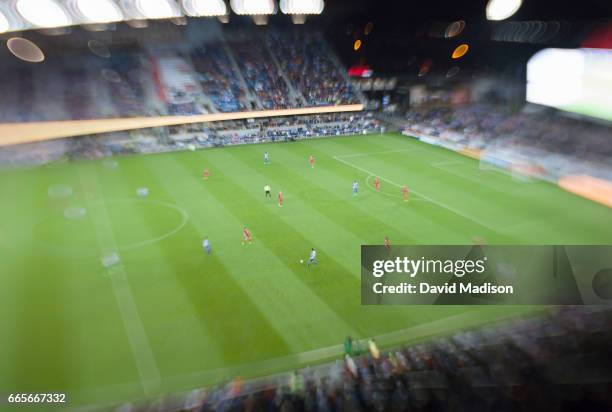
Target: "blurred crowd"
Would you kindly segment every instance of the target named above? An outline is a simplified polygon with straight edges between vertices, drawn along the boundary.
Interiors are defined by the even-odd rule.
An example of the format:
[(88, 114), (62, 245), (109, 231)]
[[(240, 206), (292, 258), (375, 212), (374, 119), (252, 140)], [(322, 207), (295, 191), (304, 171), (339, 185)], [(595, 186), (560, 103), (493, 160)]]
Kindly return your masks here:
[(299, 31), (283, 34), (276, 32), (270, 32), (266, 39), (270, 50), (274, 52), (282, 69), (287, 75), (291, 83), (303, 98), (307, 106), (315, 106), (346, 103), (360, 103), (352, 84), (348, 83), (346, 71), (339, 63), (335, 55), (331, 51), (322, 36)]
[(489, 143), (502, 141), (506, 144), (544, 150), (550, 152), (578, 157), (583, 159), (604, 160), (612, 158), (612, 139), (610, 139), (610, 125), (601, 124), (575, 117), (568, 117), (553, 109), (531, 107), (518, 113), (509, 113), (507, 107), (481, 103), (482, 104), (467, 104), (459, 106), (443, 105), (425, 106), (412, 109), (406, 115), (407, 125), (405, 129), (429, 134), (433, 136), (451, 136), (456, 133), (469, 140), (476, 146), (484, 147)]
[(0, 167), (20, 166), (41, 164), (70, 159), (91, 159), (119, 155), (161, 152), (233, 145), (282, 141), (292, 141), (316, 137), (379, 133), (382, 124), (370, 114), (356, 112), (354, 113), (334, 113), (315, 115), (288, 116), (200, 123), (117, 132), (19, 145), (0, 147)]
[(164, 115), (184, 115), (251, 110), (294, 108), (308, 106), (334, 105), (360, 102), (357, 93), (349, 83), (344, 69), (321, 35), (295, 31), (239, 32), (183, 50), (129, 47), (102, 57), (83, 51), (61, 54), (43, 64), (18, 67), (5, 67), (0, 73), (0, 87), (4, 92), (0, 99), (0, 122), (17, 122)]
[(567, 306), (537, 310), (528, 315), (392, 349), (381, 350), (373, 339), (362, 341), (347, 338), (344, 347), (338, 345), (338, 361), (274, 376), (244, 381), (238, 378), (213, 388), (196, 390), (179, 396), (175, 395), (140, 404), (122, 405), (121, 411), (272, 411), (292, 412), (297, 411), (484, 411), (610, 411), (612, 407), (612, 310), (604, 307)]

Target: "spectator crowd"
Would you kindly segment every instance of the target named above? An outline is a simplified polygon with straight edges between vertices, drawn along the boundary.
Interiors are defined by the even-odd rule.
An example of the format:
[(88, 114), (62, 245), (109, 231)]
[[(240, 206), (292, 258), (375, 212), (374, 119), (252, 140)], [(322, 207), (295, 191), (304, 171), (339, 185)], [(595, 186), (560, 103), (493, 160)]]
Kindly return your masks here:
[(331, 49), (320, 35), (313, 33), (275, 30), (271, 29), (263, 33), (243, 31), (192, 45), (180, 50), (159, 49), (153, 46), (144, 47), (132, 46), (102, 57), (81, 51), (63, 54), (41, 65), (30, 65), (22, 67), (6, 67), (0, 71), (0, 87), (5, 92), (0, 98), (0, 122), (18, 122), (142, 116), (177, 114), (182, 115), (250, 110), (265, 110), (354, 103), (359, 102), (359, 97), (348, 81), (345, 71)]

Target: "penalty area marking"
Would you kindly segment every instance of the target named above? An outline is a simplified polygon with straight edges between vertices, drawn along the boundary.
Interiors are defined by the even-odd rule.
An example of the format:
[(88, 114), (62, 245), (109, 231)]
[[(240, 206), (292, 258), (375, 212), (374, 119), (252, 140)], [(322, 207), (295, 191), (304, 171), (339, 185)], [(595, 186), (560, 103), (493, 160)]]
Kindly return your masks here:
[[(455, 214), (473, 222), (479, 225), (487, 228), (493, 231), (497, 232), (498, 230), (492, 227), (485, 224), (477, 219), (458, 210), (432, 198), (417, 191), (411, 188), (411, 192), (430, 202)], [(333, 156), (334, 159), (344, 164), (360, 171), (369, 175), (377, 176), (383, 181), (385, 181), (399, 188), (403, 187), (389, 179), (385, 178), (366, 169), (349, 162), (338, 156)]]

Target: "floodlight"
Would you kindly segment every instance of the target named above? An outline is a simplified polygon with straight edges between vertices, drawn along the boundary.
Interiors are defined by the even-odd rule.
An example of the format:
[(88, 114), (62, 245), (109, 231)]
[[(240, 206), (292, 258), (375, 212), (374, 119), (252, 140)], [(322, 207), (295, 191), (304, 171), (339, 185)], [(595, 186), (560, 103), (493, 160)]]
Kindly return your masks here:
[(107, 23), (120, 21), (123, 19), (123, 15), (118, 5), (112, 0), (74, 0), (73, 2), (76, 10), (86, 23)]
[(522, 4), (522, 0), (489, 0), (486, 7), (486, 16), (488, 20), (503, 20), (510, 17), (518, 11)]
[(243, 15), (267, 15), (276, 13), (276, 3), (272, 0), (231, 0), (230, 4), (232, 9), (236, 14)]
[(285, 14), (297, 14), (301, 15), (308, 14), (321, 14), (324, 8), (324, 0), (280, 0), (280, 7), (281, 11)]
[(225, 2), (222, 0), (182, 0), (182, 5), (187, 15), (195, 17), (198, 16), (222, 16), (227, 15), (228, 11)]
[(180, 16), (181, 14), (177, 5), (173, 0), (135, 0), (136, 9), (147, 19), (162, 19), (176, 17)]
[(68, 14), (60, 4), (54, 0), (17, 0), (15, 5), (17, 11), (26, 22), (34, 26), (42, 28), (48, 28), (66, 26), (71, 24), (71, 20)]

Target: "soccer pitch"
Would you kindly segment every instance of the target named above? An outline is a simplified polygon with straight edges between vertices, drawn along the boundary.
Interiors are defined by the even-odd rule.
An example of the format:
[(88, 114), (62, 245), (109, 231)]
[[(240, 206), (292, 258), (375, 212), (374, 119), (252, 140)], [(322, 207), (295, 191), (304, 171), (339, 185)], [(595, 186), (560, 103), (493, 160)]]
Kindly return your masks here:
[[(66, 392), (71, 406), (129, 400), (208, 385), (238, 375), (249, 377), (302, 366), (336, 356), (344, 337), (380, 336), (382, 345), (421, 338), (533, 310), (529, 307), (431, 306), (360, 306), (360, 244), (381, 244), (387, 235), (393, 244), (470, 244), (477, 238), (492, 244), (612, 244), (612, 210), (568, 193), (551, 184), (537, 181), (522, 182), (496, 171), (480, 171), (478, 161), (397, 134), (311, 139), (292, 143), (264, 144), (55, 164), (32, 169), (0, 172), (0, 331), (0, 395), (18, 392)], [(106, 271), (101, 265), (101, 256), (117, 251), (121, 262)], [(317, 248), (319, 265), (308, 268), (303, 263), (311, 247)], [(255, 243), (242, 245), (242, 227), (249, 227)], [(209, 256), (202, 250), (202, 239), (208, 235), (214, 252)], [(400, 187), (405, 184), (410, 188), (410, 203), (402, 202)], [(373, 190), (373, 173), (381, 177), (381, 193)], [(278, 207), (276, 196), (280, 189), (285, 195), (284, 207)], [(352, 196), (351, 181), (360, 182), (359, 195)], [(148, 198), (135, 195), (138, 187), (148, 187)], [(265, 199), (263, 186), (272, 186), (273, 199)], [(211, 170), (208, 182), (201, 179), (204, 168)], [(270, 165), (263, 165), (263, 152), (270, 153)], [(307, 162), (311, 154), (317, 159), (314, 169)]]

